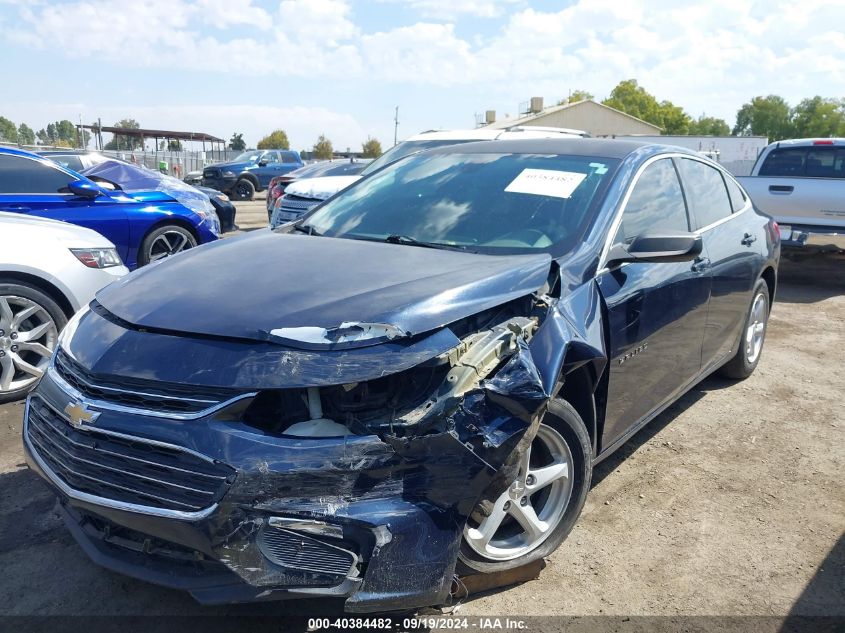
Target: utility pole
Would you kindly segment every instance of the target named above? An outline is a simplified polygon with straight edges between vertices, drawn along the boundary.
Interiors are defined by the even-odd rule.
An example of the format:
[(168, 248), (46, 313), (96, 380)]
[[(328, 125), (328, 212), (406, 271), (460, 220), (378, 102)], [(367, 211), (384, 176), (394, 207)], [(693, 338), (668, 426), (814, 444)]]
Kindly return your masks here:
[(398, 115), (399, 108), (398, 104), (395, 108), (394, 127), (394, 147), (397, 143), (398, 133), (398, 126), (399, 124)]

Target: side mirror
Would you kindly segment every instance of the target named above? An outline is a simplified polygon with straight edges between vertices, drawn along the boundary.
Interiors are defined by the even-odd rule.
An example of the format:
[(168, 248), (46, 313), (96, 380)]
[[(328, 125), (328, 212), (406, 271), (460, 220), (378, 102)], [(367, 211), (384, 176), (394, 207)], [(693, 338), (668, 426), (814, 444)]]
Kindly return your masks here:
[(263, 160), (263, 159), (258, 162), (258, 166), (260, 167), (264, 167), (268, 164), (267, 160)]
[(87, 180), (80, 179), (70, 182), (67, 187), (71, 194), (80, 197), (91, 199), (93, 199), (103, 194), (103, 191), (95, 184)]
[(608, 265), (626, 262), (678, 262), (691, 261), (701, 254), (703, 245), (701, 236), (693, 233), (665, 231), (657, 233), (648, 233), (635, 237), (629, 245), (617, 244), (611, 249), (608, 255)]

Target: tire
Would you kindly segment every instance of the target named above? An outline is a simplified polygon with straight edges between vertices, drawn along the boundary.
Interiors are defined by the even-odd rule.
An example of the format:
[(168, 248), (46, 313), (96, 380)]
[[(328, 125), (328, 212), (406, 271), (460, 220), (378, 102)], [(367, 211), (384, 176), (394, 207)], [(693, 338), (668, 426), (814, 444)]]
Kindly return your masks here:
[(719, 369), (718, 373), (725, 377), (738, 380), (746, 379), (753, 373), (759, 363), (762, 353), (770, 310), (770, 298), (767, 284), (763, 279), (759, 279), (755, 286), (745, 323), (738, 342), (736, 355)]
[[(488, 573), (513, 569), (549, 555), (558, 548), (573, 528), (582, 510), (590, 485), (592, 473), (592, 453), (589, 435), (583, 422), (573, 407), (566, 401), (555, 399), (551, 402), (532, 446), (530, 464), (524, 486), (531, 486), (532, 470), (546, 466), (551, 458), (554, 466), (567, 460), (567, 476), (561, 476), (525, 495), (516, 486), (519, 480), (493, 502), (485, 517), (476, 510), (468, 521), (461, 542), (457, 569), (459, 574)], [(515, 515), (523, 516), (520, 508), (529, 506), (548, 528), (540, 536), (530, 537)], [(483, 521), (492, 520), (498, 509), (503, 509), (506, 515), (487, 543), (483, 544)], [(520, 479), (525, 475), (521, 468)], [(561, 452), (556, 458), (555, 451)], [(528, 499), (527, 504), (521, 499)]]
[(0, 280), (0, 357), (0, 404), (24, 397), (37, 383), (47, 366), (58, 339), (58, 334), (67, 322), (67, 316), (55, 300), (41, 290), (26, 283)]
[(232, 189), (233, 198), (240, 201), (250, 201), (253, 199), (256, 189), (254, 184), (248, 178), (240, 178), (235, 184)]
[(138, 266), (143, 266), (155, 261), (168, 257), (183, 251), (197, 246), (197, 241), (192, 232), (188, 229), (180, 225), (170, 224), (158, 228), (149, 233), (142, 242), (138, 257)]

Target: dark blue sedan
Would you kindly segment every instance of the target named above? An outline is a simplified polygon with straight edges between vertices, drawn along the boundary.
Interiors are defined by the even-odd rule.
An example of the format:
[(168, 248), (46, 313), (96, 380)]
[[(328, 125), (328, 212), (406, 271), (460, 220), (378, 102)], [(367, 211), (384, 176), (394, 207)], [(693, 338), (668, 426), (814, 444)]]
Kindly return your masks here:
[(484, 142), (441, 148), (403, 158), (342, 192), (294, 224), (190, 252), (110, 285), (68, 326), (49, 370), (28, 402), (23, 433), (28, 462), (59, 495), (68, 527), (92, 559), (110, 569), (189, 592), (204, 603), (315, 596), (343, 597), (349, 611), (386, 611), (446, 603), (454, 576), (509, 570), (551, 554), (572, 530), (588, 494), (594, 465), (713, 371), (738, 380), (750, 376), (761, 360), (770, 308), (775, 295), (780, 248), (777, 224), (756, 209), (735, 178), (716, 163), (685, 149), (624, 141), (575, 139)]
[(196, 246), (218, 239), (219, 223), (212, 207), (188, 209), (164, 191), (152, 191), (126, 193), (102, 187), (93, 181), (38, 155), (16, 149), (0, 148), (0, 210), (44, 217), (80, 225), (95, 230), (114, 243), (125, 264), (131, 269)]

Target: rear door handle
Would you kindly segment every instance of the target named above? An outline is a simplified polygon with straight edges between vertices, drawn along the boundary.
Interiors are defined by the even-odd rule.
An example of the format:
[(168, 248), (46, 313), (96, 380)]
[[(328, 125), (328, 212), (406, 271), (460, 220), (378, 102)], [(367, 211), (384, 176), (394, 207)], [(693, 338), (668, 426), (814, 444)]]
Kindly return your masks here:
[(743, 239), (742, 237), (741, 243), (742, 245), (749, 246), (758, 239), (758, 238), (750, 233), (745, 233)]
[(791, 194), (794, 190), (794, 186), (784, 185), (770, 185), (768, 189), (770, 193), (785, 195)]
[(704, 257), (705, 258), (698, 257), (700, 258), (695, 259), (690, 269), (694, 272), (703, 272), (709, 269), (711, 265), (711, 259)]

